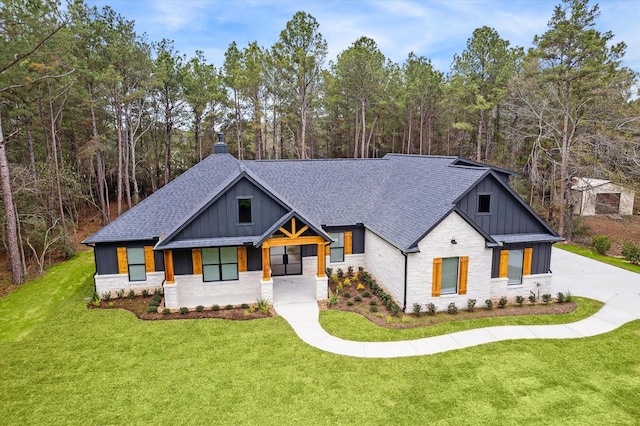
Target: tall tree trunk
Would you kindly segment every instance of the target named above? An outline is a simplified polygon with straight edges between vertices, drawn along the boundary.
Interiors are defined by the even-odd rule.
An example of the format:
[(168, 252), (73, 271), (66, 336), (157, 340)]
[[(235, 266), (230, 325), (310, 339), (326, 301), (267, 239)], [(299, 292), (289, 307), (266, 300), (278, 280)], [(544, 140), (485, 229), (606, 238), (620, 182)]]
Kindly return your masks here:
[(29, 156), (29, 169), (33, 179), (34, 183), (37, 188), (37, 174), (36, 167), (35, 156), (31, 126), (31, 120), (30, 116), (26, 115), (24, 120), (28, 146)]
[(123, 142), (122, 133), (121, 110), (121, 106), (119, 102), (118, 90), (116, 86), (114, 89), (114, 109), (116, 126), (117, 148), (117, 157), (118, 155), (117, 164), (117, 213), (119, 217), (122, 213), (123, 183)]
[(164, 171), (164, 185), (168, 184), (170, 180), (171, 172), (171, 145), (172, 121), (169, 102), (168, 100), (165, 106), (165, 148)]
[(476, 161), (480, 162), (482, 159), (482, 137), (483, 133), (484, 115), (482, 111), (478, 123), (477, 148), (476, 153)]
[[(55, 121), (55, 117), (53, 107), (53, 100), (49, 100), (50, 123), (51, 133), (52, 155), (54, 162), (56, 184), (56, 188), (61, 225), (66, 239), (66, 230), (67, 232), (61, 188), (59, 168), (60, 168), (58, 157), (57, 140), (56, 133), (57, 133)], [(47, 80), (47, 85), (49, 84)]]
[(363, 99), (361, 102), (361, 118), (362, 124), (361, 145), (361, 158), (365, 158), (366, 138), (366, 114), (365, 105), (366, 103)]
[(101, 152), (101, 148), (95, 112), (93, 90), (93, 86), (90, 82), (88, 86), (91, 121), (92, 135), (96, 150), (96, 176), (98, 187), (98, 198), (101, 210), (101, 223), (104, 227), (109, 221), (109, 213), (107, 204), (105, 198), (105, 189), (106, 185), (105, 172), (105, 167), (102, 160)]
[(8, 163), (5, 148), (5, 141), (2, 129), (1, 115), (0, 118), (0, 183), (2, 191), (2, 197), (4, 205), (6, 218), (7, 246), (12, 276), (12, 282), (15, 284), (22, 284), (24, 280), (23, 264), (18, 243), (18, 237), (17, 218), (12, 197), (11, 182)]
[(568, 138), (570, 98), (570, 88), (569, 83), (565, 83), (564, 91), (565, 98), (563, 116), (562, 147), (561, 150), (561, 168), (560, 173), (561, 187), (559, 192), (560, 194), (559, 213), (558, 232), (561, 236), (565, 234), (565, 223), (566, 205), (570, 195), (570, 183), (568, 173), (569, 142)]

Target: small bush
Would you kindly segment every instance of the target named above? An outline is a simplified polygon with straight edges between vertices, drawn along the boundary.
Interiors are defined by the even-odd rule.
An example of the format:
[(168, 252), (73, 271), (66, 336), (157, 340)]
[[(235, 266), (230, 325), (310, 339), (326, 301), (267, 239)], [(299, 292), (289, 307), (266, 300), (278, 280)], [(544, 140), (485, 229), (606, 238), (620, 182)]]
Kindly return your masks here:
[(370, 293), (368, 291), (364, 291), (362, 294), (362, 296), (366, 298), (370, 297)]
[(413, 313), (418, 317), (420, 316), (422, 308), (420, 303), (414, 303), (413, 306)]
[(536, 301), (536, 296), (533, 294), (531, 294), (528, 298), (529, 301), (531, 305), (535, 305)]
[(547, 304), (551, 301), (552, 295), (550, 294), (543, 294), (542, 297), (543, 303)]
[(378, 310), (377, 306), (370, 306), (370, 312), (374, 313), (378, 312)]
[(154, 293), (153, 291), (154, 296), (162, 296), (162, 289), (158, 287), (157, 287), (155, 288), (154, 289)]
[(95, 291), (93, 291), (91, 299), (91, 302), (94, 306), (99, 307), (101, 306), (101, 300), (97, 292)]
[(124, 296), (125, 289), (121, 289), (116, 291), (116, 296), (118, 299), (122, 299)]
[(357, 290), (361, 291), (365, 289), (365, 286), (361, 283), (360, 282), (357, 286)]
[(249, 316), (250, 315), (248, 310), (245, 309), (243, 312), (243, 315), (245, 318)]
[(152, 298), (152, 300), (158, 302), (158, 303), (162, 300), (162, 296), (159, 294), (154, 294)]
[(353, 299), (357, 302), (361, 302), (362, 300), (363, 299), (359, 296), (357, 296)]
[(158, 306), (156, 305), (149, 305), (147, 309), (147, 312), (150, 313), (157, 313)]
[(455, 303), (456, 302), (452, 302), (448, 305), (447, 309), (447, 313), (450, 314), (454, 315), (458, 313), (458, 309)]
[(336, 286), (336, 292), (338, 293), (342, 292), (343, 288), (343, 284), (342, 283), (338, 283)]
[(149, 302), (149, 306), (152, 306), (156, 308), (159, 306), (159, 302), (154, 300), (152, 300)]
[(244, 309), (248, 309), (249, 307), (249, 305), (245, 303), (243, 303), (242, 305), (241, 303), (241, 308)]
[(338, 303), (339, 299), (339, 295), (336, 293), (330, 292), (329, 295), (329, 305), (332, 306), (336, 305)]
[(256, 309), (255, 305), (250, 305), (248, 309), (248, 310), (250, 313), (254, 313), (256, 310)]
[(199, 312), (203, 312), (204, 310), (204, 306), (200, 305), (199, 304), (196, 308), (196, 311)]
[(387, 307), (391, 314), (394, 316), (398, 315), (400, 311), (400, 309), (399, 305), (392, 301), (391, 303), (387, 304)]
[(218, 311), (220, 310), (220, 306), (216, 304), (212, 306), (212, 311)]
[(361, 277), (364, 271), (364, 267), (360, 266), (358, 268), (358, 273)]
[(167, 315), (171, 313), (171, 310), (169, 308), (165, 308), (162, 310), (162, 314), (165, 315)]
[(622, 250), (622, 256), (628, 261), (633, 264), (640, 264), (640, 247), (632, 242), (628, 241), (623, 243)]
[(338, 268), (337, 271), (337, 276), (339, 280), (340, 278), (340, 280), (344, 277), (344, 273), (342, 269), (340, 268)]
[(432, 316), (436, 314), (437, 310), (436, 306), (432, 303), (428, 303), (426, 306), (426, 311), (428, 315)]
[(490, 299), (486, 299), (485, 302), (485, 304), (488, 310), (492, 310), (493, 308), (493, 301)]
[(400, 319), (400, 320), (402, 323), (406, 323), (410, 322), (410, 317), (406, 315), (402, 315)]
[(573, 302), (573, 297), (569, 291), (566, 292), (565, 301), (568, 303)]
[(261, 298), (257, 300), (257, 306), (261, 313), (266, 314), (268, 313), (269, 307), (269, 303), (268, 299), (265, 299)]
[(387, 315), (385, 319), (385, 320), (387, 324), (391, 324), (392, 322), (392, 317), (389, 315)]
[(111, 298), (111, 293), (109, 292), (106, 292), (102, 293), (102, 300), (106, 301), (108, 302)]
[(524, 297), (520, 295), (517, 295), (515, 301), (516, 299), (516, 303), (520, 305), (521, 306), (522, 306), (524, 301)]
[(346, 299), (347, 297), (347, 299), (351, 297), (351, 294), (349, 292), (345, 292), (343, 295)]
[(180, 307), (179, 309), (179, 313), (182, 315), (184, 315), (188, 313), (189, 311), (190, 310), (186, 307)]
[(602, 255), (606, 255), (606, 253), (610, 250), (612, 241), (610, 237), (605, 235), (597, 235), (591, 238), (591, 243), (598, 254)]
[(348, 302), (347, 300), (347, 306), (353, 306), (354, 304), (354, 302), (349, 300)]
[(233, 309), (233, 305), (229, 304), (228, 303), (225, 307), (225, 310), (231, 310)]
[(333, 268), (327, 267), (326, 270), (326, 274), (329, 278), (330, 277), (333, 275)]
[(561, 304), (566, 302), (566, 299), (564, 293), (560, 292), (558, 292), (557, 295), (557, 302)]
[(354, 275), (354, 270), (353, 266), (348, 266), (347, 271), (347, 276), (350, 278), (348, 279), (352, 279)]
[(128, 293), (128, 298), (130, 299), (134, 299), (136, 295), (134, 290), (132, 288)]
[(369, 304), (372, 306), (376, 306), (377, 304), (376, 300), (370, 300)]
[(476, 301), (477, 303), (476, 299), (468, 299), (467, 304), (467, 309), (468, 311), (473, 312), (475, 309)]
[(142, 297), (147, 298), (149, 295), (149, 293), (147, 289), (143, 289), (145, 290), (142, 290), (141, 295), (142, 293)]
[(499, 300), (498, 305), (499, 308), (504, 309), (506, 306), (508, 302), (508, 300), (506, 296), (502, 296)]
[(332, 275), (331, 278), (331, 282), (334, 283), (338, 283), (339, 281), (337, 276), (336, 275)]

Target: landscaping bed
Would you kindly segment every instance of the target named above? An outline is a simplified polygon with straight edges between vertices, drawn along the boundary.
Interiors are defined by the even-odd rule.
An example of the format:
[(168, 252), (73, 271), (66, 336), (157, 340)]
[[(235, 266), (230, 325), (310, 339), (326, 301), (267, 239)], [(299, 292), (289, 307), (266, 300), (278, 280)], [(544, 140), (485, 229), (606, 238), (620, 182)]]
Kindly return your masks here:
[(392, 299), (389, 303), (390, 296), (361, 267), (357, 273), (352, 269), (345, 271), (337, 270), (335, 274), (329, 269), (329, 299), (320, 303), (321, 309), (348, 311), (360, 314), (376, 325), (389, 328), (401, 329), (427, 326), (445, 322), (460, 321), (494, 317), (533, 315), (554, 315), (572, 313), (576, 308), (576, 304), (570, 301), (563, 301), (559, 304), (556, 298), (546, 302), (535, 300), (533, 304), (529, 299), (520, 304), (511, 301), (500, 308), (500, 301), (492, 301), (492, 309), (487, 308), (485, 304), (478, 306), (485, 301), (477, 301), (477, 305), (472, 310), (468, 310), (464, 307), (455, 307), (455, 313), (441, 312), (424, 312), (425, 306), (421, 306), (421, 311), (419, 316), (412, 312), (413, 307), (407, 306), (406, 313), (401, 312), (401, 308)]
[(198, 310), (182, 308), (178, 310), (165, 311), (163, 307), (163, 302), (160, 298), (158, 302), (157, 312), (149, 312), (151, 303), (154, 299), (154, 295), (143, 296), (137, 294), (134, 298), (126, 297), (116, 298), (108, 300), (94, 300), (87, 304), (89, 309), (124, 309), (130, 311), (140, 319), (145, 320), (195, 319), (204, 318), (213, 318), (237, 320), (247, 320), (271, 317), (276, 315), (271, 306), (266, 309), (261, 310), (257, 304), (236, 306), (232, 305), (222, 306), (215, 305), (206, 307), (202, 306)]

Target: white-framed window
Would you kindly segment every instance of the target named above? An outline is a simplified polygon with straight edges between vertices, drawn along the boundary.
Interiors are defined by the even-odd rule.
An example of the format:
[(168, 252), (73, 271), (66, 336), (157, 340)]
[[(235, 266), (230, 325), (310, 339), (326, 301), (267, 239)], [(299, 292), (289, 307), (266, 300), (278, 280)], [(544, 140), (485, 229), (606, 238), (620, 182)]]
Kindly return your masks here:
[(458, 290), (459, 257), (450, 257), (448, 258), (442, 258), (442, 263), (441, 294), (456, 294)]
[(234, 280), (238, 280), (238, 259), (236, 247), (219, 247), (214, 248), (202, 248), (202, 261), (203, 281), (208, 282)]
[(129, 281), (146, 281), (146, 269), (144, 248), (140, 247), (135, 248), (126, 248), (127, 256), (127, 261), (128, 269)]
[(523, 271), (524, 251), (521, 249), (513, 249), (509, 251), (508, 257), (507, 280), (507, 285), (518, 285), (522, 284)]
[(344, 262), (344, 233), (343, 232), (339, 233), (331, 233), (331, 237), (335, 240), (330, 244), (330, 262), (334, 263), (339, 262)]

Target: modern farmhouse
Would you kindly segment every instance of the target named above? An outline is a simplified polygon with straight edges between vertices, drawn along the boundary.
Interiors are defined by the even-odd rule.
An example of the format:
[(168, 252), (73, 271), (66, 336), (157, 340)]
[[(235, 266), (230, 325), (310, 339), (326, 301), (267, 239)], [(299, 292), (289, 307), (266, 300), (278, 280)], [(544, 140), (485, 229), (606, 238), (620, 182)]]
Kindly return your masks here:
[(509, 186), (510, 171), (455, 157), (389, 154), (379, 159), (341, 159), (240, 161), (227, 153), (226, 144), (217, 143), (213, 154), (84, 241), (94, 249), (97, 293), (163, 288), (167, 307), (251, 303), (260, 298), (273, 300), (274, 281), (285, 275), (315, 276), (317, 300), (327, 299), (327, 268), (364, 267), (404, 307), (432, 302), (441, 310), (452, 302), (465, 304), (468, 298), (482, 299), (550, 293), (551, 274), (550, 267), (551, 245), (562, 239)]

